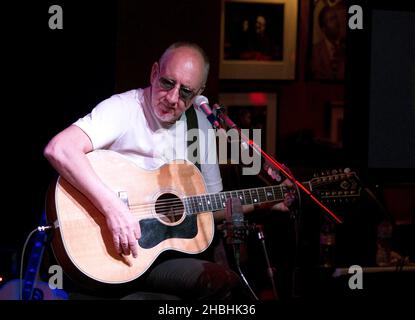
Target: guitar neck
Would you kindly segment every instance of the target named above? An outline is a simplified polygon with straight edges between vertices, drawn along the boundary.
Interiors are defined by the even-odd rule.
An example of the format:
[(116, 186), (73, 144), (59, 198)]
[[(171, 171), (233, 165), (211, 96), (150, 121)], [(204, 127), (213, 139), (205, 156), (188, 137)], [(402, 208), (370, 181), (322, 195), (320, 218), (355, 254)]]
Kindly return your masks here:
[(203, 212), (215, 212), (226, 208), (227, 199), (232, 198), (236, 198), (240, 199), (242, 205), (247, 205), (258, 204), (268, 202), (279, 202), (284, 200), (284, 195), (290, 190), (285, 186), (276, 185), (278, 186), (271, 186), (238, 190), (236, 191), (230, 191), (213, 194), (206, 194), (186, 197), (183, 199), (185, 208), (188, 214), (195, 214)]

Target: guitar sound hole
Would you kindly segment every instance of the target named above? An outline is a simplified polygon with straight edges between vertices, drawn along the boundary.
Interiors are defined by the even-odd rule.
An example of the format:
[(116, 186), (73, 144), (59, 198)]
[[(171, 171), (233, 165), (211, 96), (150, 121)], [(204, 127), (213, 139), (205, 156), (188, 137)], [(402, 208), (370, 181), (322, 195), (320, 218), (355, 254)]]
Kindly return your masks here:
[(184, 211), (184, 207), (182, 202), (180, 198), (173, 194), (169, 193), (165, 193), (158, 198), (156, 202), (155, 208), (158, 218), (164, 222), (169, 223), (174, 223), (178, 221), (182, 218)]

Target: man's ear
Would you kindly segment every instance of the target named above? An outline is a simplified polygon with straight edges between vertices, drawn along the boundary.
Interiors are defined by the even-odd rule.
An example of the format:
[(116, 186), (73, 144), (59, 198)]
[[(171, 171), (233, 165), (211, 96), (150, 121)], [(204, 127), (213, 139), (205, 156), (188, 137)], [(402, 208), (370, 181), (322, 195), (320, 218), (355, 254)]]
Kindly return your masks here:
[(154, 83), (157, 79), (159, 70), (159, 66), (158, 62), (154, 62), (152, 66), (150, 77), (150, 81), (153, 86)]

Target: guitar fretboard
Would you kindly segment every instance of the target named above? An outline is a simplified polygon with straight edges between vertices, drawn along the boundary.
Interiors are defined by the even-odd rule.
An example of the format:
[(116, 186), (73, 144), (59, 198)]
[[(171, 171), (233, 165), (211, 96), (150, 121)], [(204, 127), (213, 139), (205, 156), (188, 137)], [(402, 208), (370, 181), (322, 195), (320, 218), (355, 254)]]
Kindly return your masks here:
[(227, 199), (232, 198), (239, 198), (242, 205), (257, 204), (266, 202), (279, 201), (284, 200), (284, 194), (289, 190), (284, 186), (270, 186), (266, 187), (262, 187), (258, 188), (246, 189), (235, 191), (222, 192), (214, 194), (207, 194), (195, 196), (185, 197), (183, 201), (187, 214), (195, 214), (203, 212), (216, 211), (221, 210), (226, 208)]

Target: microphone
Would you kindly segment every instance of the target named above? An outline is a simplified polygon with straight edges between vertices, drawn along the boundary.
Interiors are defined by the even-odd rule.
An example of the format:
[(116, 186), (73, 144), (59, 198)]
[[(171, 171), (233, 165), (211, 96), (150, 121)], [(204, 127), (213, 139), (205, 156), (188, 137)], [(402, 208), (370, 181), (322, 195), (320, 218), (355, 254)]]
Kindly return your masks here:
[(193, 104), (196, 109), (201, 111), (205, 114), (207, 118), (214, 128), (219, 129), (220, 127), (219, 121), (213, 113), (209, 105), (209, 101), (208, 100), (205, 96), (199, 95), (198, 94), (195, 99)]

